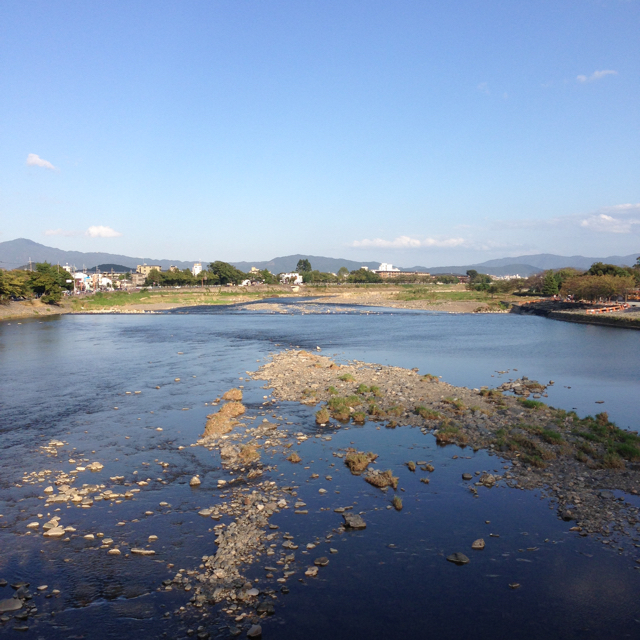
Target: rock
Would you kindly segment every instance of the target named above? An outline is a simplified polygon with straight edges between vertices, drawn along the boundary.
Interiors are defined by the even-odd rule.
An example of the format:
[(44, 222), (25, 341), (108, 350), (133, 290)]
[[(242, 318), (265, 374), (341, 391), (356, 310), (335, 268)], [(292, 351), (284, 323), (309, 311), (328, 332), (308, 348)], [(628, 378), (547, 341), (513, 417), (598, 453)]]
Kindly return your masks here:
[(485, 548), (485, 541), (481, 538), (476, 540), (472, 543), (471, 548), (477, 550), (481, 550)]
[(520, 588), (521, 585), (518, 583), (511, 583), (507, 586), (512, 589), (516, 589)]
[(472, 474), (468, 473), (463, 473), (462, 475), (462, 479), (466, 481), (472, 480), (473, 476)]
[(343, 516), (346, 528), (357, 530), (366, 529), (366, 523), (359, 514), (345, 513)]
[(415, 472), (416, 468), (416, 464), (414, 461), (410, 461), (406, 463), (406, 464), (408, 468), (411, 472)]
[(153, 550), (136, 548), (132, 548), (131, 551), (132, 554), (141, 555), (155, 555), (155, 551)]
[(262, 629), (260, 625), (253, 625), (247, 632), (247, 637), (252, 638), (257, 638), (261, 637), (262, 633)]
[(88, 465), (87, 465), (86, 469), (91, 470), (89, 471), (96, 472), (101, 470), (105, 467), (101, 463), (96, 461)]
[(113, 548), (115, 549), (110, 549), (107, 553), (109, 554), (107, 555), (112, 555), (116, 556), (117, 555), (121, 555), (121, 551), (119, 549)]
[(560, 515), (563, 521), (570, 521), (575, 519), (575, 512), (570, 509), (565, 509), (561, 511)]
[(328, 565), (329, 561), (330, 560), (326, 557), (320, 557), (314, 560), (314, 565), (319, 566), (324, 566)]
[(488, 487), (492, 487), (494, 486), (496, 482), (496, 477), (491, 474), (483, 474), (480, 479), (480, 481), (484, 486)]
[(17, 598), (12, 598), (8, 599), (0, 600), (0, 613), (10, 612), (20, 610), (23, 605), (22, 601)]
[(52, 486), (49, 486), (44, 489), (44, 493), (50, 494), (54, 492), (54, 490)]
[(43, 536), (46, 537), (57, 538), (61, 537), (66, 534), (65, 533), (65, 529), (61, 527), (55, 527), (51, 528), (44, 532)]
[(308, 567), (306, 571), (305, 572), (305, 576), (312, 577), (313, 577), (317, 576), (318, 572), (318, 568), (314, 566), (312, 567)]
[(39, 522), (31, 522), (33, 523), (29, 523), (26, 527), (28, 529), (35, 529), (39, 528), (40, 525)]
[(201, 481), (198, 476), (193, 476), (190, 481), (189, 483), (191, 487), (199, 486), (201, 483)]
[(266, 601), (262, 601), (256, 608), (256, 612), (259, 614), (263, 614), (272, 615), (275, 613), (275, 609), (273, 603)]
[(468, 557), (464, 554), (460, 552), (457, 552), (447, 556), (446, 560), (455, 564), (460, 565), (468, 564), (470, 561)]
[(256, 588), (251, 588), (246, 592), (248, 596), (253, 597), (255, 597), (259, 595), (259, 590)]

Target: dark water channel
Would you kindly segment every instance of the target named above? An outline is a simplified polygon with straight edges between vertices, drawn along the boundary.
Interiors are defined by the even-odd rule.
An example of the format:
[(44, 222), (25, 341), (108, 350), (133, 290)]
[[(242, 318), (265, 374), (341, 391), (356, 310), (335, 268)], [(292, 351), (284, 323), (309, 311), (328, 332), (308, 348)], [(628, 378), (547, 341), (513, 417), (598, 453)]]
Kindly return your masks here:
[[(325, 355), (418, 368), (459, 386), (497, 385), (512, 376), (554, 381), (547, 402), (586, 415), (605, 410), (621, 426), (640, 429), (638, 402), (640, 383), (640, 333), (508, 315), (454, 315), (375, 310), (342, 314), (327, 306), (322, 314), (270, 314), (255, 305), (250, 312), (220, 307), (159, 315), (113, 316), (71, 316), (0, 324), (0, 577), (10, 584), (0, 588), (0, 600), (12, 597), (11, 583), (28, 582), (38, 611), (25, 621), (0, 621), (0, 635), (33, 638), (186, 638), (189, 629), (229, 638), (229, 619), (212, 607), (193, 611), (186, 592), (161, 586), (180, 568), (197, 568), (203, 555), (215, 553), (211, 521), (196, 514), (220, 499), (217, 479), (228, 478), (217, 452), (191, 446), (202, 432), (211, 401), (232, 386), (243, 385), (249, 415), (265, 415), (263, 383), (243, 379), (273, 352), (292, 345), (322, 349)], [(555, 508), (537, 494), (503, 487), (482, 490), (475, 500), (461, 480), (461, 473), (503, 468), (499, 458), (454, 447), (438, 448), (432, 436), (410, 428), (388, 430), (375, 423), (333, 431), (329, 442), (313, 423), (314, 407), (274, 402), (267, 411), (312, 437), (297, 448), (304, 465), (294, 465), (274, 456), (275, 470), (265, 475), (283, 485), (296, 485), (310, 513), (301, 516), (285, 509), (270, 520), (296, 537), (298, 572), (286, 583), (291, 592), (277, 596), (274, 616), (262, 621), (263, 638), (289, 639), (438, 637), (443, 638), (640, 638), (640, 572), (633, 556), (594, 539), (577, 537), (557, 517)], [(100, 472), (79, 471), (77, 482), (114, 485), (110, 478), (123, 475), (127, 484), (141, 477), (150, 482), (130, 500), (95, 503), (91, 508), (44, 506), (43, 490), (50, 482), (22, 484), (22, 474), (47, 470), (71, 472), (84, 459), (104, 464)], [(388, 508), (390, 497), (350, 474), (333, 452), (349, 445), (379, 453), (380, 468), (391, 468), (400, 478), (404, 508), (400, 513)], [(156, 534), (155, 556), (112, 557), (83, 535), (101, 532), (123, 548), (148, 546), (148, 537)], [(41, 523), (56, 515), (78, 532), (70, 541), (49, 540), (25, 527), (42, 513)], [(333, 508), (349, 505), (364, 515), (368, 529), (334, 536), (328, 545), (323, 538), (343, 522)], [(430, 461), (437, 468), (426, 485), (404, 465), (408, 459)], [(303, 578), (303, 571), (318, 555), (327, 555), (330, 545), (338, 550), (316, 578)], [(281, 586), (265, 578), (265, 557), (244, 571), (260, 588)], [(471, 556), (471, 563), (458, 568), (444, 559), (457, 550)], [(64, 442), (55, 458), (39, 450), (53, 438)], [(481, 536), (488, 542), (485, 551), (471, 553), (470, 543)], [(196, 489), (187, 484), (195, 473), (204, 480)], [(305, 544), (318, 540), (318, 548), (306, 554)]]

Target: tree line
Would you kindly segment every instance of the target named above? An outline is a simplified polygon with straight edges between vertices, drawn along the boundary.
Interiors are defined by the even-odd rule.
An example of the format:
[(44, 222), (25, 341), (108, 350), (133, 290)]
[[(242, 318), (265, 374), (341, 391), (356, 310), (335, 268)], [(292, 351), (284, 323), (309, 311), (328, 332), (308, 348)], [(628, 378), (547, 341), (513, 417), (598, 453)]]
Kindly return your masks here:
[(14, 299), (23, 299), (39, 297), (44, 303), (54, 304), (60, 301), (64, 292), (72, 290), (74, 285), (69, 273), (57, 265), (44, 262), (35, 264), (35, 271), (17, 270), (0, 270), (0, 303), (5, 304)]
[(640, 287), (640, 256), (633, 267), (626, 267), (596, 262), (586, 272), (574, 268), (550, 269), (524, 279), (516, 279), (495, 281), (489, 276), (473, 270), (466, 271), (469, 278), (468, 289), (487, 292), (491, 294), (521, 292), (549, 297), (559, 295), (564, 297), (571, 296), (577, 300), (596, 301), (600, 299), (610, 300), (621, 296), (626, 297), (631, 291)]

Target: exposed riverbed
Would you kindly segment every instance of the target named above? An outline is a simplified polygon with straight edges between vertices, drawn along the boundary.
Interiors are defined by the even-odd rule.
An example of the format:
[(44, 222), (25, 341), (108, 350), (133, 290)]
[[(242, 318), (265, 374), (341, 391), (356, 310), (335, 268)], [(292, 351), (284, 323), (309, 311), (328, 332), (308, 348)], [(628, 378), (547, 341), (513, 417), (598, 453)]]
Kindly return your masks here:
[[(548, 384), (540, 400), (567, 411), (575, 407), (579, 418), (604, 411), (621, 427), (639, 428), (634, 402), (640, 380), (636, 364), (640, 349), (636, 334), (511, 316), (457, 316), (371, 309), (338, 309), (331, 305), (310, 314), (293, 303), (289, 314), (266, 308), (194, 310), (167, 315), (81, 316), (0, 325), (0, 426), (3, 448), (0, 475), (0, 578), (10, 583), (0, 589), (0, 599), (14, 600), (11, 584), (24, 583), (19, 611), (5, 612), (0, 634), (22, 633), (27, 637), (229, 637), (260, 625), (263, 638), (388, 637), (437, 633), (443, 637), (633, 637), (639, 628), (637, 534), (625, 519), (626, 534), (614, 527), (623, 510), (640, 506), (631, 475), (619, 484), (626, 492), (595, 494), (614, 485), (594, 487), (594, 507), (610, 504), (611, 531), (583, 522), (561, 520), (559, 511), (573, 505), (513, 468), (514, 456), (489, 455), (488, 424), (500, 410), (473, 390), (527, 377)], [(323, 395), (330, 381), (291, 376), (292, 365), (274, 379), (253, 373), (274, 360), (295, 356), (329, 375), (362, 374), (358, 384), (376, 385), (353, 360), (380, 365), (407, 369), (392, 375), (414, 377), (425, 393), (415, 397), (385, 380), (381, 409), (422, 404), (444, 414), (461, 408), (440, 402), (442, 394), (488, 410), (467, 446), (438, 446), (432, 428), (416, 415), (392, 415), (360, 425), (334, 420), (318, 426), (315, 415), (327, 398), (302, 393), (314, 383)], [(382, 490), (350, 472), (344, 461), (350, 449), (378, 454), (371, 467), (398, 477), (398, 490)], [(202, 440), (208, 419), (227, 404), (221, 396), (232, 387), (241, 390), (244, 412), (230, 431)], [(361, 514), (367, 529), (347, 529), (344, 515)], [(467, 555), (470, 563), (459, 567), (445, 559), (456, 551)], [(43, 536), (46, 523), (64, 531), (59, 537)], [(516, 402), (507, 391), (506, 404), (526, 413)], [(402, 510), (392, 508), (393, 494), (402, 498)], [(470, 547), (479, 537), (486, 542), (481, 552)], [(441, 377), (439, 382), (421, 379), (426, 372)]]

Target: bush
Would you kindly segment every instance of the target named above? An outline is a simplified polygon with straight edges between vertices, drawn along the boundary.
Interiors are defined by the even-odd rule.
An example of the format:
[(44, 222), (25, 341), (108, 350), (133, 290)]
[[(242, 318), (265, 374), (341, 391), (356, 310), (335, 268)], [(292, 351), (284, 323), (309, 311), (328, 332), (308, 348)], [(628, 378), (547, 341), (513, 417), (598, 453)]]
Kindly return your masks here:
[(316, 412), (315, 416), (317, 424), (326, 424), (330, 418), (330, 414), (327, 408), (325, 407)]
[(522, 406), (528, 409), (534, 409), (538, 410), (546, 406), (545, 403), (533, 400), (520, 398), (518, 401)]
[(339, 375), (339, 380), (346, 382), (353, 382), (356, 380), (355, 379), (352, 374), (347, 373), (340, 376)]

